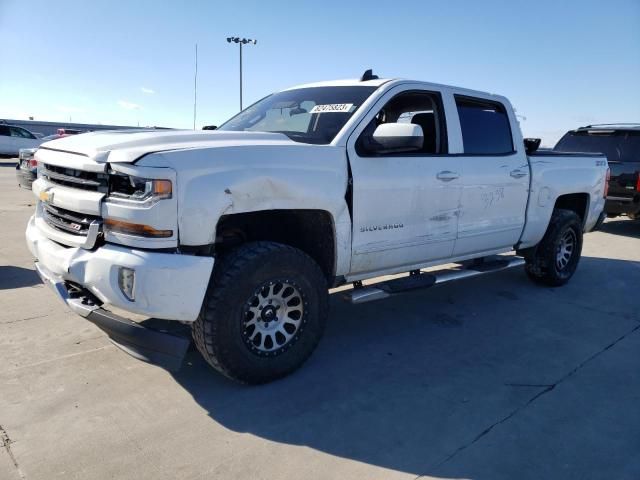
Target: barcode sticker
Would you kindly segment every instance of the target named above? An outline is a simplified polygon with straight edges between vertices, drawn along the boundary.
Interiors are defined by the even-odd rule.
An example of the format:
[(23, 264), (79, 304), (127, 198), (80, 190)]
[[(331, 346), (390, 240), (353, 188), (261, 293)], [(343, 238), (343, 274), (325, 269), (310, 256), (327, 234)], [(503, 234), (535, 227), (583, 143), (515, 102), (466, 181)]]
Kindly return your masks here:
[(316, 105), (311, 109), (310, 113), (314, 114), (315, 113), (347, 113), (351, 111), (353, 104), (348, 102), (347, 104), (332, 104)]

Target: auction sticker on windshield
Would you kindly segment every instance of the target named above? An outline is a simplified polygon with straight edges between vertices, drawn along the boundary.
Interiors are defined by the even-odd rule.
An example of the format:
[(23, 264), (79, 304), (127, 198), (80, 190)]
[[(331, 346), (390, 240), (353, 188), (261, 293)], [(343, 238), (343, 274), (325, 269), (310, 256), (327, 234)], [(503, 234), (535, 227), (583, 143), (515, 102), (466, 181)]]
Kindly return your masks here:
[(345, 104), (332, 104), (316, 105), (311, 109), (310, 113), (314, 114), (315, 113), (332, 113), (343, 112), (347, 113), (351, 111), (353, 104), (351, 103), (347, 103)]

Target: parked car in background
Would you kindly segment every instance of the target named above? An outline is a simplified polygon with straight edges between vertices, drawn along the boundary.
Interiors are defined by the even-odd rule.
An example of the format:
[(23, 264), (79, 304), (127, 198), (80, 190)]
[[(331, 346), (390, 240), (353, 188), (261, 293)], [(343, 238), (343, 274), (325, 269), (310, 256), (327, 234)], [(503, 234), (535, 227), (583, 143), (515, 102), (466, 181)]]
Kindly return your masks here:
[(49, 141), (65, 137), (68, 135), (62, 134), (57, 133), (55, 134), (49, 135), (42, 138), (43, 142)]
[(0, 124), (0, 155), (18, 156), (20, 148), (32, 148), (37, 147), (45, 140), (38, 138), (32, 133), (24, 128), (12, 125)]
[(31, 190), (32, 184), (37, 177), (37, 161), (34, 157), (37, 148), (30, 148), (28, 149), (21, 149), (19, 152), (19, 159), (16, 166), (16, 176), (20, 187)]
[(61, 136), (72, 135), (83, 133), (85, 133), (85, 131), (80, 130), (76, 129), (64, 128), (60, 128), (58, 129), (57, 130), (57, 134)]
[(606, 154), (611, 172), (608, 195), (606, 200), (605, 209), (607, 216), (614, 217), (625, 215), (633, 219), (640, 219), (640, 124), (601, 124), (586, 126), (567, 132), (553, 149), (557, 152), (588, 152)]
[[(33, 183), (37, 177), (37, 161), (34, 157), (37, 148), (19, 149), (19, 158), (16, 167), (16, 176), (18, 180), (18, 185), (23, 188), (31, 189)], [(65, 137), (80, 131), (74, 130), (69, 130), (59, 129), (57, 134), (50, 135), (41, 139), (43, 143)], [(61, 134), (60, 131), (66, 132)]]

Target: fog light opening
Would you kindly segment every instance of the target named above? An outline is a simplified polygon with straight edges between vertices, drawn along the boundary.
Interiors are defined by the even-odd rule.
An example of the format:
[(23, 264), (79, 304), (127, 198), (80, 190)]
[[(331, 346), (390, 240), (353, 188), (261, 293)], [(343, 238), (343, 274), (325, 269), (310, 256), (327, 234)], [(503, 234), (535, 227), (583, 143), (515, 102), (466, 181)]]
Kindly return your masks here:
[(125, 297), (130, 301), (134, 301), (135, 297), (135, 270), (130, 268), (124, 267), (120, 267), (118, 271), (118, 284), (120, 289)]

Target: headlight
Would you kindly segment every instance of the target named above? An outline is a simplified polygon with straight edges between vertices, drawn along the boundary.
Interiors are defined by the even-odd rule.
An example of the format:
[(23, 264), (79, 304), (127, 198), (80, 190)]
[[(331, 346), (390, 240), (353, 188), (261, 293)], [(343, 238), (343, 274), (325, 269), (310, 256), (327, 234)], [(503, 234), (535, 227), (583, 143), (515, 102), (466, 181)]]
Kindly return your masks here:
[(163, 199), (168, 199), (172, 197), (172, 184), (170, 180), (158, 179), (149, 179), (119, 174), (111, 174), (109, 177), (109, 201), (116, 201), (121, 200), (126, 202), (151, 203)]

